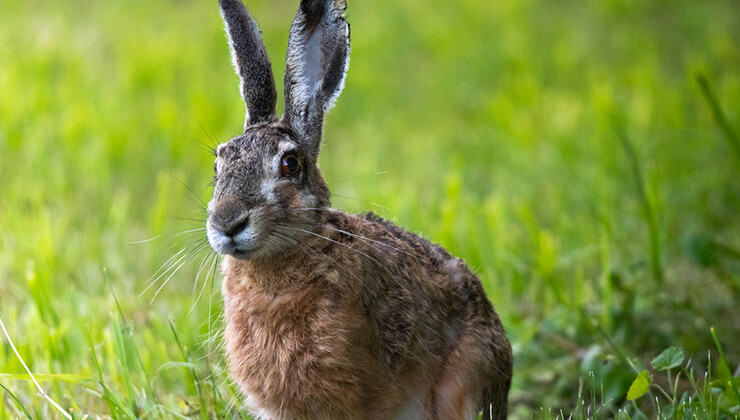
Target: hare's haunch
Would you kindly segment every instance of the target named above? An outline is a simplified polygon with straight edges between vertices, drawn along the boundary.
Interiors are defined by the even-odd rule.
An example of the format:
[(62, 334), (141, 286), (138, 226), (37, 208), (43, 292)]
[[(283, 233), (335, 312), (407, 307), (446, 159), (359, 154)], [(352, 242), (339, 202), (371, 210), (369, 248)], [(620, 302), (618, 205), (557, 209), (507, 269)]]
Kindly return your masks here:
[(477, 278), (460, 259), (452, 257), (446, 250), (373, 214), (349, 215), (330, 208), (330, 194), (317, 165), (322, 135), (323, 118), (342, 90), (349, 61), (349, 26), (343, 16), (345, 0), (302, 0), (290, 31), (285, 69), (285, 114), (279, 120), (276, 114), (276, 92), (271, 67), (258, 27), (240, 0), (220, 0), (235, 69), (241, 80), (241, 94), (247, 107), (244, 132), (217, 148), (215, 193), (208, 207), (207, 234), (212, 248), (224, 257), (222, 266), (226, 321), (225, 341), (231, 374), (244, 393), (248, 410), (261, 419), (475, 419), (482, 410), (485, 418), (505, 419), (512, 372), (512, 352), (500, 321)]

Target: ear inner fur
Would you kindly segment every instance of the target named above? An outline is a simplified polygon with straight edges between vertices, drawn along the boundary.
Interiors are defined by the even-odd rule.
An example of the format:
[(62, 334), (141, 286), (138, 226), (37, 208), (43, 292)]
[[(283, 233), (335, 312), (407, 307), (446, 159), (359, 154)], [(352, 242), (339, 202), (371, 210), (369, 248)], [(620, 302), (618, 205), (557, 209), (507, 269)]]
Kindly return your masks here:
[(285, 88), (286, 107), (284, 118), (287, 124), (294, 128), (314, 154), (318, 156), (324, 113), (330, 109), (343, 88), (349, 60), (350, 42), (349, 26), (343, 15), (347, 3), (342, 0), (325, 1), (317, 0), (303, 0), (291, 27), (286, 57)]

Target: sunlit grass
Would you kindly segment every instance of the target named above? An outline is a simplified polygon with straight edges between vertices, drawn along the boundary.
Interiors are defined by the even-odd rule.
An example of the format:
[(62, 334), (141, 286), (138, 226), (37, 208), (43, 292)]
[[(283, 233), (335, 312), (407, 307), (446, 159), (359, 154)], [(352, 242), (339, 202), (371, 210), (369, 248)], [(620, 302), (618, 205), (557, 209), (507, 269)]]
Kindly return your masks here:
[[(349, 0), (353, 50), (347, 86), (327, 121), (321, 164), (337, 207), (354, 212), (372, 210), (447, 247), (478, 272), (506, 327), (516, 352), (511, 411), (516, 418), (538, 417), (653, 418), (671, 404), (676, 418), (737, 416), (740, 400), (731, 379), (740, 363), (740, 217), (740, 166), (735, 137), (740, 127), (740, 11), (734, 1), (676, 3), (663, 1), (534, 2)], [(87, 414), (116, 417), (241, 417), (239, 396), (226, 377), (220, 346), (220, 299), (216, 260), (202, 244), (202, 201), (209, 199), (212, 161), (208, 148), (238, 134), (244, 114), (215, 2), (24, 2), (8, 0), (0, 8), (0, 315), (18, 351), (48, 396), (77, 418)], [(45, 418), (62, 416), (36, 389), (4, 336), (0, 348), (0, 418)], [(256, 0), (247, 3), (261, 26), (280, 86), (288, 28), (298, 2)], [(649, 366), (651, 359), (670, 346), (681, 346), (688, 356), (672, 377)], [(648, 370), (657, 388), (633, 401), (627, 399), (629, 387), (642, 370)]]

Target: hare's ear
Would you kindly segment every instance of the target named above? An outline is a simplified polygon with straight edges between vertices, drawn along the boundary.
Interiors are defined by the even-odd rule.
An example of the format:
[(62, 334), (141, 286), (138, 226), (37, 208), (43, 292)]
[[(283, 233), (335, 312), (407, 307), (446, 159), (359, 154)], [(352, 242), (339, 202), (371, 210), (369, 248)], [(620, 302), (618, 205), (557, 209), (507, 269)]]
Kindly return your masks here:
[(219, 0), (222, 15), (231, 51), (233, 65), (240, 78), (240, 87), (241, 95), (246, 105), (246, 111), (244, 129), (253, 124), (272, 121), (276, 118), (276, 90), (271, 65), (264, 46), (259, 28), (240, 0)]
[(299, 135), (314, 155), (318, 155), (319, 150), (324, 113), (330, 109), (343, 88), (345, 76), (349, 65), (350, 39), (349, 25), (344, 18), (343, 13), (346, 8), (346, 0), (302, 0), (291, 28), (286, 57), (286, 69), (284, 82), (286, 106), (284, 119)]

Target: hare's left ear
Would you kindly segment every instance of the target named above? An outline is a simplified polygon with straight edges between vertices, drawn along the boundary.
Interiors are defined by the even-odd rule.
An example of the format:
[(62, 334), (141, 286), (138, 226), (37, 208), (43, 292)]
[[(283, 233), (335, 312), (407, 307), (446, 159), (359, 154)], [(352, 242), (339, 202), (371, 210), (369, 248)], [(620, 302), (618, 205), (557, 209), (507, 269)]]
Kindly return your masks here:
[(317, 156), (319, 151), (324, 113), (330, 109), (343, 88), (346, 74), (349, 65), (350, 39), (349, 25), (344, 18), (343, 13), (346, 8), (346, 0), (302, 0), (291, 28), (286, 57), (286, 69), (284, 82), (286, 105), (284, 119), (297, 133), (312, 155)]
[(240, 0), (219, 0), (222, 16), (225, 23), (228, 38), (234, 67), (240, 78), (240, 89), (242, 98), (246, 105), (246, 112), (244, 126), (245, 131), (251, 125), (276, 120), (276, 90), (271, 65), (264, 46), (259, 28)]

